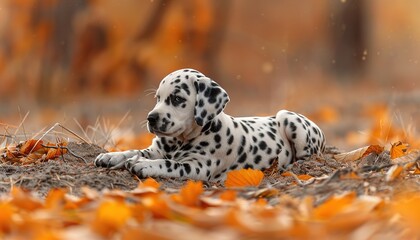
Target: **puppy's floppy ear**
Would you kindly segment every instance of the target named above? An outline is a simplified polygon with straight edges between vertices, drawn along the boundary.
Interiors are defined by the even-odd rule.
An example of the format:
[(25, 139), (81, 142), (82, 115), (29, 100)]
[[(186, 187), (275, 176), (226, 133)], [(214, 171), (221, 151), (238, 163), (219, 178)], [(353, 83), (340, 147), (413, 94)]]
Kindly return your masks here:
[(209, 78), (203, 76), (203, 77), (198, 78), (194, 81), (194, 85), (197, 92), (195, 105), (194, 112), (195, 121), (199, 126), (203, 126), (210, 121), (221, 112), (222, 112), (226, 105), (229, 101), (229, 97), (226, 91), (221, 87), (214, 81)]

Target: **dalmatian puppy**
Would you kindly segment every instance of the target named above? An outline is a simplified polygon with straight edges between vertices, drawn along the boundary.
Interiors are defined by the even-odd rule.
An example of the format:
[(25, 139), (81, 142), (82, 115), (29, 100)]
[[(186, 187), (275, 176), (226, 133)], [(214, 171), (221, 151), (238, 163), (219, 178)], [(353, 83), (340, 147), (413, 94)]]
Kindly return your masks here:
[(242, 168), (265, 169), (270, 167), (277, 158), (279, 170), (297, 160), (306, 160), (314, 154), (321, 154), (325, 146), (325, 138), (323, 133), (317, 125), (302, 115), (285, 110), (279, 111), (276, 115), (267, 117), (249, 117), (235, 118), (225, 114), (223, 110), (230, 99), (225, 90), (214, 81), (194, 69), (182, 69), (171, 73), (162, 80), (155, 96), (157, 102), (154, 108), (147, 116), (148, 130), (156, 135), (150, 147), (142, 150), (132, 150), (120, 152), (102, 153), (94, 161), (95, 166), (115, 169), (124, 168), (141, 178), (159, 176), (163, 177), (184, 178), (209, 181), (219, 181), (224, 180), (228, 171)]

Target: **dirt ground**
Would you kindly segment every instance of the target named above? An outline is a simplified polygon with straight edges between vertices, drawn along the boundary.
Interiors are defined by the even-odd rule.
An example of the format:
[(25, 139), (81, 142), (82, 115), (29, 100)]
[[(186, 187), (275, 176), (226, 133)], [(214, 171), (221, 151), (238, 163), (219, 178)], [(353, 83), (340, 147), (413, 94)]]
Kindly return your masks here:
[[(333, 194), (348, 191), (354, 191), (363, 194), (387, 196), (399, 191), (409, 189), (413, 191), (420, 190), (420, 180), (418, 175), (408, 174), (389, 182), (384, 179), (391, 163), (388, 151), (378, 155), (373, 153), (357, 161), (347, 163), (337, 161), (332, 157), (339, 152), (335, 147), (328, 147), (322, 158), (314, 158), (310, 160), (293, 164), (288, 170), (294, 174), (286, 176), (273, 169), (266, 170), (264, 180), (260, 188), (265, 190), (269, 187), (279, 190), (276, 194), (288, 194), (295, 197), (300, 197), (311, 195), (316, 197), (317, 202), (321, 202)], [(8, 193), (12, 187), (19, 187), (30, 190), (42, 197), (46, 195), (51, 188), (67, 188), (71, 194), (80, 195), (82, 187), (86, 186), (97, 190), (108, 189), (116, 189), (129, 190), (134, 189), (140, 180), (125, 170), (112, 170), (94, 167), (93, 161), (97, 155), (105, 150), (95, 145), (71, 142), (68, 147), (77, 157), (68, 153), (57, 159), (22, 166), (0, 163), (0, 193)], [(175, 191), (183, 185), (186, 180), (162, 178), (157, 178), (165, 191)], [(206, 188), (223, 187), (220, 183), (206, 182)], [(315, 177), (309, 180), (298, 180), (297, 176), (305, 174)], [(264, 191), (258, 194), (270, 194)], [(246, 191), (242, 194), (246, 195)]]

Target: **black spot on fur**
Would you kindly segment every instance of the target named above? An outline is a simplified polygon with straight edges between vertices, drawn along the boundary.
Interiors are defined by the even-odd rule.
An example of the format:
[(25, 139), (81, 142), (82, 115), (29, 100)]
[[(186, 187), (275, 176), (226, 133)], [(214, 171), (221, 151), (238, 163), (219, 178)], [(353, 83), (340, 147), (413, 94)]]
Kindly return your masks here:
[(231, 148), (227, 150), (226, 155), (229, 156), (231, 154), (232, 150)]
[(247, 154), (245, 153), (244, 153), (238, 158), (238, 162), (240, 163), (244, 163), (245, 162), (247, 158)]
[(315, 134), (319, 134), (317, 129), (314, 127), (312, 127), (313, 130)]
[(295, 132), (297, 128), (295, 124), (293, 123), (295, 122), (290, 122), (290, 127), (293, 132)]
[(267, 145), (265, 141), (261, 141), (258, 145), (261, 150), (265, 150), (267, 147)]
[(242, 123), (240, 123), (243, 129), (246, 133), (249, 133), (249, 131), (247, 127), (241, 122)]
[(188, 94), (186, 95), (190, 95), (190, 91), (188, 85), (186, 83), (182, 83), (181, 86), (181, 88)]
[(232, 134), (228, 139), (228, 142), (226, 142), (230, 145), (233, 143), (234, 137)]
[(247, 162), (244, 166), (244, 169), (253, 169), (253, 165), (252, 165), (248, 163)]
[(220, 120), (216, 120), (218, 121), (213, 122), (211, 126), (210, 131), (214, 133), (219, 132), (222, 127), (222, 122)]
[(214, 141), (217, 143), (219, 143), (221, 140), (221, 136), (218, 134), (217, 133), (214, 137)]
[(272, 133), (271, 132), (267, 132), (267, 135), (273, 140), (275, 140), (276, 136)]
[(262, 158), (260, 155), (256, 155), (258, 156), (255, 156), (254, 162), (255, 164), (259, 164), (261, 162)]
[(168, 168), (172, 167), (171, 166), (171, 162), (168, 160), (165, 161), (165, 166)]
[(186, 173), (189, 174), (191, 171), (191, 166), (187, 163), (183, 163), (183, 167), (184, 167)]

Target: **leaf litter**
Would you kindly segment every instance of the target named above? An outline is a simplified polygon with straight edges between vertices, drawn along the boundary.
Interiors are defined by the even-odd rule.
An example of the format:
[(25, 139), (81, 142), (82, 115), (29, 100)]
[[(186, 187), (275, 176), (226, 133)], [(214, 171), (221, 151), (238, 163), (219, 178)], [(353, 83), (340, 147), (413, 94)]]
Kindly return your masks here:
[[(313, 156), (310, 160), (297, 162), (280, 172), (273, 167), (264, 171), (251, 170), (232, 172), (225, 183), (201, 182), (156, 177), (141, 180), (124, 170), (112, 170), (94, 167), (93, 161), (97, 155), (106, 151), (95, 144), (68, 142), (57, 138), (57, 143), (52, 143), (42, 139), (30, 139), (15, 145), (10, 145), (1, 150), (0, 185), (0, 207), (2, 211), (0, 218), (0, 237), (41, 238), (51, 239), (70, 238), (113, 238), (135, 239), (140, 237), (158, 239), (173, 239), (184, 233), (185, 239), (208, 238), (221, 238), (225, 239), (278, 237), (283, 238), (333, 237), (360, 238), (378, 237), (405, 238), (419, 233), (414, 226), (420, 222), (414, 213), (420, 204), (419, 169), (420, 155), (418, 150), (409, 149), (407, 144), (399, 142), (392, 143), (389, 150), (379, 145), (370, 145), (354, 151), (342, 152), (333, 147), (328, 147), (322, 157)], [(33, 162), (21, 161), (36, 152)], [(46, 157), (51, 149), (56, 151), (54, 157)]]

